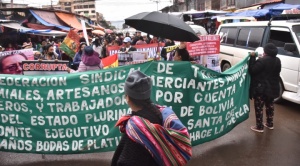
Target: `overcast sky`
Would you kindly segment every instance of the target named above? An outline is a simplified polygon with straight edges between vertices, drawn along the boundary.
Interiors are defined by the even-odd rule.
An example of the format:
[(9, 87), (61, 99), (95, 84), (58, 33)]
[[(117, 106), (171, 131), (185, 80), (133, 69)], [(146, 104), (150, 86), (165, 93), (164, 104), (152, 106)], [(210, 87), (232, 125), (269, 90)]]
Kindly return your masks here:
[[(131, 16), (141, 12), (156, 11), (157, 9), (157, 3), (149, 0), (97, 0), (96, 4), (97, 8), (96, 7), (97, 12), (102, 13), (104, 17), (107, 21), (124, 21), (124, 19)], [(159, 0), (158, 7), (159, 10), (165, 7), (165, 6), (169, 6), (172, 4), (172, 0)]]
[[(159, 10), (167, 6), (173, 5), (172, 4), (172, 0), (96, 0), (96, 8), (97, 12), (102, 13), (104, 17), (107, 21), (124, 21), (124, 19), (133, 15), (141, 12), (156, 11), (158, 6)], [(35, 5), (49, 5), (51, 4), (51, 0), (13, 0), (15, 4), (16, 3), (21, 3)], [(52, 0), (53, 5), (57, 4), (58, 0)], [(2, 2), (8, 3), (12, 1), (10, 0), (2, 0)], [(159, 3), (154, 2), (154, 1), (158, 1)]]

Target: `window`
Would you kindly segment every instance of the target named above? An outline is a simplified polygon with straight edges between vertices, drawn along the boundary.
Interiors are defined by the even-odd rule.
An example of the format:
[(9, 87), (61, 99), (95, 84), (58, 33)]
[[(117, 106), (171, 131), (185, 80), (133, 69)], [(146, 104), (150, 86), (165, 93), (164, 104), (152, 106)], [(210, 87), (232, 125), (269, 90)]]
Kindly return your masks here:
[(69, 2), (65, 2), (64, 5), (67, 6), (71, 6), (71, 3)]
[(242, 28), (239, 32), (239, 33), (237, 41), (237, 45), (240, 46), (245, 47), (256, 48), (260, 46), (261, 44), (264, 31), (264, 28)]
[(248, 47), (255, 48), (259, 47), (260, 45), (261, 47), (261, 43), (263, 38), (264, 32), (264, 28), (251, 28), (250, 34), (248, 42)]
[(89, 5), (89, 8), (95, 8), (95, 5)]
[(70, 12), (71, 12), (71, 7), (65, 7), (65, 11), (66, 10)]
[(270, 31), (269, 40), (268, 42), (271, 43), (275, 44), (278, 49), (278, 54), (290, 56), (299, 56), (299, 51), (298, 53), (297, 47), (294, 40), (293, 39), (290, 31), (288, 28), (276, 27), (272, 27)]
[(83, 11), (85, 14), (89, 13), (89, 11)]
[(84, 5), (83, 8), (88, 8), (88, 5)]
[(221, 38), (221, 43), (226, 44), (228, 44), (233, 45), (235, 41), (237, 30), (237, 28), (222, 28), (219, 33)]
[(227, 6), (235, 6), (235, 0), (227, 0)]
[(239, 32), (237, 43), (237, 45), (245, 47), (247, 47), (248, 43), (248, 39), (250, 31), (250, 28), (243, 28), (245, 29), (241, 29)]
[(91, 13), (95, 13), (95, 10), (92, 10)]

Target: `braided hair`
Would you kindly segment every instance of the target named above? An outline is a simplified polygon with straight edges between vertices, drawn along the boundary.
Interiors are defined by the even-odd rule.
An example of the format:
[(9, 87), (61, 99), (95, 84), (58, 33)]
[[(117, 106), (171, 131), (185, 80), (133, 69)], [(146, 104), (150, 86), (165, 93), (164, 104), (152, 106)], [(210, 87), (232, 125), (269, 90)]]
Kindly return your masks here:
[(152, 112), (156, 115), (158, 116), (161, 121), (162, 124), (162, 115), (160, 111), (154, 104), (149, 97), (149, 99), (142, 100), (136, 99), (135, 99), (129, 96), (128, 96), (130, 100), (130, 102), (131, 100), (133, 104), (139, 107), (142, 107), (142, 109), (148, 110)]

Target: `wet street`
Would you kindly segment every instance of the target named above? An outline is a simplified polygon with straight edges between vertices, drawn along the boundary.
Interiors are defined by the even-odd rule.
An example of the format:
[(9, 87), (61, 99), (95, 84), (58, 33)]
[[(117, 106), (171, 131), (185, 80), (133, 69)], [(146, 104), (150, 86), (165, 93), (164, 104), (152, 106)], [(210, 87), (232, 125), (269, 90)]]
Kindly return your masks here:
[[(187, 166), (254, 166), (299, 166), (300, 160), (300, 105), (285, 101), (281, 104), (275, 106), (274, 126), (275, 130), (270, 130), (265, 128), (264, 133), (257, 133), (250, 130), (250, 126), (255, 124), (254, 112), (253, 107), (253, 102), (251, 102), (251, 110), (249, 119), (240, 124), (227, 134), (215, 140), (193, 147), (193, 157)], [(110, 161), (112, 157), (113, 152), (104, 153), (77, 155), (46, 155), (7, 153), (0, 151), (0, 165), (3, 166), (67, 166), (78, 166), (82, 165), (87, 166), (105, 166), (110, 165)]]

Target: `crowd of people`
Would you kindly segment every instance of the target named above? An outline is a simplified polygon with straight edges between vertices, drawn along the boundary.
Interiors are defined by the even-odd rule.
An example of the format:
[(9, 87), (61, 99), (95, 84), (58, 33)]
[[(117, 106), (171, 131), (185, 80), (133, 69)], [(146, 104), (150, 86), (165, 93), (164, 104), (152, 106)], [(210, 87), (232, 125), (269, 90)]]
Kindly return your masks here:
[[(60, 45), (63, 39), (55, 39), (55, 40), (47, 38), (41, 42), (32, 42), (31, 38), (27, 38), (25, 42), (21, 45), (17, 45), (10, 43), (4, 48), (0, 47), (0, 51), (9, 51), (21, 49), (26, 49), (33, 48), (34, 56), (34, 60), (41, 60), (39, 61), (48, 60), (65, 60), (69, 61), (69, 72), (79, 72), (89, 70), (93, 70), (100, 69), (104, 66), (101, 63), (101, 59), (109, 56), (107, 49), (107, 47), (114, 46), (118, 46), (121, 52), (127, 53), (132, 51), (136, 51), (135, 45), (148, 44), (163, 43), (166, 45), (160, 52), (161, 58), (162, 60), (181, 61), (193, 61), (186, 49), (186, 45), (185, 42), (181, 42), (178, 48), (170, 53), (168, 57), (165, 47), (172, 46), (176, 45), (173, 40), (168, 39), (164, 39), (153, 36), (152, 38), (148, 35), (141, 36), (141, 32), (137, 31), (134, 35), (130, 36), (127, 32), (125, 36), (121, 33), (117, 33), (107, 34), (104, 36), (93, 36), (90, 41), (91, 45), (88, 47), (86, 39), (82, 37), (80, 40), (80, 44), (74, 58), (70, 58), (65, 52), (60, 49)], [(25, 58), (13, 58), (13, 55), (8, 56), (4, 56), (0, 58), (1, 67), (0, 72), (2, 74), (22, 74), (21, 61), (29, 59), (24, 55), (19, 55), (19, 53), (14, 57), (21, 56)], [(98, 57), (97, 61), (99, 61), (96, 68), (92, 67), (86, 67), (92, 65), (89, 63), (82, 63), (83, 59), (87, 59), (88, 55), (94, 55), (91, 57)], [(10, 72), (2, 67), (4, 62), (9, 61), (13, 67), (9, 67)], [(14, 61), (19, 61), (15, 63)]]

